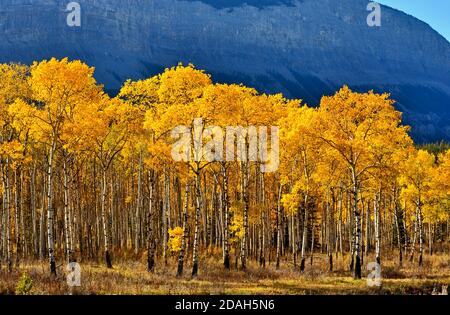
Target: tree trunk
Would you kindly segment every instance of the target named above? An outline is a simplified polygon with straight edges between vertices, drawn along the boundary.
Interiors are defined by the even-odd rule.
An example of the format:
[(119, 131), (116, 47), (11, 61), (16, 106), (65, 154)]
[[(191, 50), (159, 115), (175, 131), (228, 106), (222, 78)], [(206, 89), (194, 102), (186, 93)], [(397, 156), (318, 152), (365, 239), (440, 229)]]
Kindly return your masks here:
[(10, 202), (10, 197), (9, 174), (9, 158), (6, 158), (6, 162), (4, 166), (3, 177), (3, 207), (5, 214), (5, 218), (4, 222), (5, 226), (4, 238), (6, 250), (6, 261), (8, 272), (12, 272), (12, 257), (11, 234), (11, 226), (10, 209), (11, 211)]
[(71, 223), (69, 209), (69, 196), (68, 175), (67, 162), (65, 158), (63, 163), (64, 187), (64, 228), (66, 248), (66, 257), (69, 263), (73, 261), (72, 252), (72, 246), (70, 229)]
[(248, 162), (242, 162), (242, 194), (244, 203), (243, 222), (244, 233), (242, 241), (241, 250), (241, 269), (245, 271), (247, 266), (247, 247), (249, 231), (248, 232), (249, 227), (248, 222), (249, 201), (248, 192)]
[(168, 237), (167, 239), (168, 229), (168, 214), (170, 210), (170, 198), (169, 194), (170, 188), (168, 188), (169, 183), (169, 179), (167, 171), (165, 168), (164, 173), (164, 195), (162, 219), (162, 226), (163, 256), (164, 265), (167, 266), (167, 245)]
[(141, 194), (142, 188), (142, 179), (143, 165), (143, 161), (142, 152), (140, 152), (139, 159), (138, 179), (137, 196), (136, 204), (135, 221), (135, 254), (138, 255), (140, 247), (139, 244), (140, 237), (139, 239), (141, 227), (140, 226), (140, 217), (142, 205), (142, 198)]
[(361, 279), (361, 262), (360, 258), (361, 254), (360, 249), (361, 229), (360, 222), (360, 213), (358, 208), (359, 194), (359, 184), (356, 177), (356, 170), (353, 169), (352, 173), (353, 179), (353, 209), (355, 220), (355, 241), (354, 246), (355, 250), (355, 260), (354, 275), (355, 279)]
[(342, 258), (343, 256), (343, 239), (342, 222), (343, 216), (342, 218), (343, 206), (343, 194), (342, 189), (340, 189), (339, 196), (339, 220), (338, 224), (339, 236), (339, 251), (341, 255)]
[(54, 243), (54, 220), (53, 197), (53, 165), (54, 155), (56, 148), (56, 141), (53, 141), (50, 149), (48, 161), (47, 182), (48, 187), (47, 192), (47, 225), (48, 245), (49, 261), (50, 267), (50, 271), (51, 275), (56, 276), (56, 265), (54, 251), (55, 250)]
[(310, 265), (312, 268), (313, 264), (314, 257), (315, 239), (315, 220), (312, 212), (310, 212), (309, 218), (311, 222), (311, 238), (310, 257)]
[(394, 214), (396, 223), (397, 237), (397, 244), (399, 252), (399, 266), (402, 267), (403, 256), (402, 249), (402, 241), (401, 243), (402, 237), (400, 223), (400, 217), (398, 211), (398, 206), (397, 201), (394, 200)]
[(15, 265), (18, 269), (20, 265), (20, 257), (22, 253), (22, 238), (20, 226), (20, 212), (21, 212), (19, 199), (21, 194), (21, 188), (20, 181), (18, 173), (20, 172), (20, 167), (17, 167), (14, 171), (14, 182), (15, 186), (14, 197), (14, 210), (15, 208), (14, 215), (15, 227), (14, 229), (16, 241), (16, 254)]
[(102, 176), (102, 194), (101, 201), (102, 205), (101, 208), (101, 212), (103, 232), (104, 246), (105, 260), (107, 268), (112, 268), (112, 263), (109, 243), (110, 237), (109, 235), (108, 222), (106, 207), (107, 184), (107, 173), (106, 169), (103, 169)]
[(44, 210), (45, 204), (44, 206), (45, 192), (45, 176), (43, 176), (43, 184), (44, 190), (43, 188), (42, 205), (42, 211), (40, 215), (39, 226), (39, 256), (41, 260), (45, 260), (45, 244), (46, 246), (45, 237), (45, 219)]
[(39, 246), (38, 243), (37, 224), (36, 203), (36, 190), (35, 186), (36, 180), (36, 165), (37, 164), (33, 163), (33, 167), (30, 171), (30, 197), (31, 209), (32, 231), (32, 235), (33, 253), (36, 259), (38, 256), (38, 250)]
[(334, 220), (333, 220), (335, 205), (335, 196), (333, 191), (331, 191), (332, 197), (332, 207), (330, 207), (330, 205), (328, 201), (327, 201), (326, 205), (327, 215), (327, 249), (329, 264), (329, 272), (333, 272), (333, 244), (334, 244), (333, 240), (334, 230), (333, 232)]
[(350, 255), (351, 257), (350, 268), (349, 268), (351, 272), (354, 272), (355, 258), (355, 235), (356, 229), (354, 225), (354, 219), (355, 221), (352, 200), (352, 193), (348, 193), (347, 208), (349, 220), (348, 218), (347, 222), (348, 220), (349, 245)]
[[(413, 236), (412, 241), (410, 245), (411, 246), (410, 261), (411, 262), (413, 261), (416, 247), (416, 242), (418, 231), (418, 219), (416, 218), (416, 220), (414, 221), (414, 225)], [(417, 208), (416, 210), (416, 216), (417, 217)]]
[(376, 262), (381, 265), (381, 243), (380, 222), (381, 217), (380, 213), (380, 210), (381, 192), (377, 192), (379, 193), (375, 195), (374, 204), (374, 208), (375, 214), (374, 212), (375, 218), (375, 240)]
[(282, 221), (281, 214), (281, 203), (282, 187), (280, 183), (279, 188), (277, 202), (277, 240), (276, 259), (276, 269), (278, 270), (280, 267), (281, 246), (281, 219)]
[(423, 224), (422, 215), (421, 202), (420, 197), (418, 203), (417, 208), (418, 218), (419, 238), (419, 266), (422, 266), (423, 262)]
[(155, 242), (153, 228), (153, 218), (154, 196), (154, 172), (150, 170), (148, 175), (149, 179), (149, 203), (147, 217), (147, 270), (150, 272), (154, 272), (155, 261), (154, 257), (155, 251)]
[(184, 258), (188, 233), (188, 218), (189, 196), (190, 190), (189, 182), (186, 182), (185, 193), (185, 203), (183, 213), (183, 234), (180, 252), (179, 255), (178, 262), (177, 277), (181, 277), (183, 273)]
[(259, 251), (259, 263), (260, 267), (264, 267), (265, 265), (265, 224), (264, 211), (261, 211), (260, 218), (260, 228), (261, 226), (259, 237), (260, 246)]
[(222, 164), (223, 186), (223, 194), (222, 207), (224, 215), (224, 234), (223, 238), (224, 254), (224, 265), (225, 269), (230, 270), (230, 259), (229, 236), (229, 221), (230, 223), (229, 214), (229, 209), (228, 186), (228, 178), (227, 171), (224, 164)]
[(293, 214), (291, 218), (291, 238), (292, 256), (292, 261), (294, 269), (294, 271), (297, 267), (297, 262), (296, 258), (297, 258), (296, 242), (295, 233), (296, 235), (295, 226), (295, 215)]
[(195, 229), (194, 234), (193, 255), (193, 262), (192, 277), (196, 277), (198, 275), (199, 243), (200, 222), (201, 194), (201, 177), (200, 170), (197, 164), (196, 175), (196, 183), (195, 187), (196, 201), (195, 208), (196, 206), (195, 213)]
[(306, 257), (305, 256), (306, 252), (307, 240), (308, 220), (308, 208), (309, 208), (308, 204), (309, 200), (308, 199), (308, 195), (306, 194), (304, 198), (304, 218), (303, 223), (302, 244), (301, 253), (300, 272), (304, 273), (305, 267), (305, 261)]
[[(365, 226), (366, 227), (365, 232), (365, 241), (364, 252), (365, 257), (368, 257), (368, 253), (369, 253), (371, 245), (370, 238), (371, 223), (370, 214), (370, 210), (371, 208), (370, 203), (370, 199), (368, 203), (367, 201), (366, 219)], [(374, 203), (375, 205), (375, 200)]]
[(433, 255), (433, 251), (432, 247), (433, 241), (432, 225), (429, 221), (428, 226), (428, 232), (429, 248), (429, 255), (431, 256)]

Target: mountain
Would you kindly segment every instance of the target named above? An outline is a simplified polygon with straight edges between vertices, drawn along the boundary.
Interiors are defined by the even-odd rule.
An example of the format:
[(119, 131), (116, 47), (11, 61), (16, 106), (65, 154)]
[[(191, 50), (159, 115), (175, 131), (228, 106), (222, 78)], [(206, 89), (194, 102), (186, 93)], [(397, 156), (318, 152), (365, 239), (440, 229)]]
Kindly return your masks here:
[(425, 23), (402, 12), (382, 6), (381, 27), (369, 27), (366, 22), (368, 0), (107, 0), (79, 0), (82, 14), (81, 27), (68, 27), (66, 21), (66, 5), (71, 1), (51, 0), (0, 0), (0, 62), (21, 62), (26, 63), (51, 57), (81, 59), (96, 68), (96, 78), (113, 94), (127, 78), (135, 79), (148, 77), (180, 62), (194, 64), (212, 74), (215, 81), (243, 83), (264, 92), (282, 92), (288, 97), (301, 98), (311, 105), (318, 105), (322, 95), (330, 95), (345, 83), (359, 92), (373, 89), (378, 92), (391, 92), (398, 109), (404, 112), (404, 122), (413, 126), (412, 136), (418, 141), (450, 140), (450, 43)]

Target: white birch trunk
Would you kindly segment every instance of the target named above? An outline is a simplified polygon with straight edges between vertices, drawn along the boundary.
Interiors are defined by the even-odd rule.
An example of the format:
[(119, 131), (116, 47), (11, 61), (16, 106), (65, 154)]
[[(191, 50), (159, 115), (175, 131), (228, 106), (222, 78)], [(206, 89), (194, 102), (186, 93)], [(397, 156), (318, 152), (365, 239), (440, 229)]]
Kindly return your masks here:
[(50, 149), (48, 161), (47, 178), (47, 232), (48, 248), (50, 271), (52, 275), (56, 276), (56, 265), (54, 251), (55, 251), (54, 242), (54, 219), (53, 196), (53, 170), (54, 156), (56, 148), (56, 141), (54, 140), (52, 144)]
[(112, 268), (111, 254), (110, 252), (108, 226), (108, 222), (106, 206), (107, 184), (107, 174), (106, 169), (102, 169), (102, 185), (101, 208), (101, 213), (103, 236), (104, 246), (105, 260), (107, 268)]
[(196, 277), (198, 275), (199, 253), (199, 241), (200, 223), (201, 195), (201, 176), (198, 163), (197, 161), (196, 178), (195, 191), (196, 199), (195, 208), (196, 206), (195, 213), (195, 229), (194, 233), (193, 254), (193, 262), (192, 277)]

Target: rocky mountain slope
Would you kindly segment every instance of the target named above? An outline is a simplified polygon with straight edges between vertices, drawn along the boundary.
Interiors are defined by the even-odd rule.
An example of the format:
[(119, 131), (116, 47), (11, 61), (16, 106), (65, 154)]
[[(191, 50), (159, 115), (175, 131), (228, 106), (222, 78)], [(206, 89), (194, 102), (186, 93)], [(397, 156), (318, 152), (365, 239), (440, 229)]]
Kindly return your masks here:
[(361, 91), (371, 89), (391, 92), (399, 110), (403, 111), (405, 122), (413, 126), (413, 135), (417, 141), (450, 140), (450, 43), (425, 23), (399, 11), (382, 6), (382, 27), (369, 27), (366, 22), (368, 0), (91, 0), (79, 0), (82, 12), (82, 27), (68, 27), (66, 21), (66, 5), (71, 1), (51, 0), (0, 0), (0, 62), (18, 61), (26, 63), (55, 56), (81, 59), (96, 68), (96, 77), (113, 94), (127, 78), (135, 79), (147, 77), (179, 62), (190, 62), (212, 74), (215, 81), (245, 83), (263, 92), (283, 92), (286, 96), (302, 98), (309, 104), (318, 105), (321, 96), (330, 94), (344, 84)]

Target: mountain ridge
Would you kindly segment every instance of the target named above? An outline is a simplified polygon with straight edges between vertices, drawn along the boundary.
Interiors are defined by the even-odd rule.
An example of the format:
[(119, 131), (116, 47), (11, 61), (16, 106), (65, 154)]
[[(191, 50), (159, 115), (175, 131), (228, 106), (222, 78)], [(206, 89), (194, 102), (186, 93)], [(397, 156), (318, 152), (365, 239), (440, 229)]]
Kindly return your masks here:
[(329, 95), (345, 84), (358, 91), (374, 90), (378, 92), (390, 92), (397, 103), (396, 107), (404, 113), (405, 123), (413, 125), (413, 137), (419, 141), (450, 140), (450, 43), (426, 23), (398, 10), (382, 5), (382, 26), (370, 28), (366, 23), (368, 0), (343, 0), (338, 2), (330, 0), (243, 0), (224, 1), (202, 0), (157, 0), (153, 1), (135, 0), (79, 0), (82, 10), (82, 27), (69, 28), (66, 24), (65, 3), (55, 0), (23, 0), (3, 0), (0, 9), (0, 34), (4, 35), (0, 45), (0, 62), (16, 61), (26, 63), (51, 57), (80, 59), (96, 68), (96, 78), (110, 91), (116, 91), (126, 79), (143, 79), (181, 62), (194, 64), (212, 75), (215, 81), (246, 84), (266, 93), (282, 92), (288, 97), (302, 98), (310, 105), (318, 105), (322, 95)]

